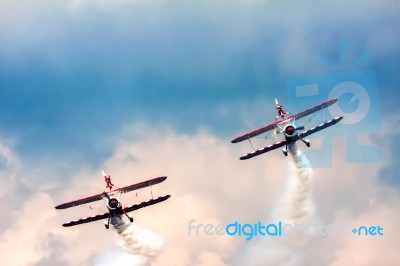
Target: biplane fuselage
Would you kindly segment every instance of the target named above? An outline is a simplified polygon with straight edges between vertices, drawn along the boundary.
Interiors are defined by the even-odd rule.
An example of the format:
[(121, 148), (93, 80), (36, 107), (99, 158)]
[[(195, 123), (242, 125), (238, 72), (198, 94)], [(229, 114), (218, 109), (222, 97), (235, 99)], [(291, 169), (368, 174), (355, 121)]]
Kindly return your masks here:
[[(122, 216), (123, 214), (123, 210), (120, 202), (118, 202), (119, 207), (112, 207), (111, 209), (108, 203), (107, 207), (109, 211), (109, 223), (115, 227), (115, 228), (123, 224)], [(105, 224), (108, 225), (106, 228), (110, 225), (109, 224)], [(131, 217), (130, 217), (130, 218), (134, 219)]]
[[(115, 210), (114, 211), (110, 210), (110, 224), (114, 226), (115, 229), (123, 224), (124, 224), (122, 217), (122, 207), (119, 208)], [(107, 229), (109, 226), (109, 224), (106, 224), (106, 221), (105, 224)], [(134, 219), (131, 217), (130, 217), (130, 218)]]
[(108, 211), (108, 220), (104, 223), (106, 228), (108, 229), (110, 224), (114, 226), (115, 229), (123, 224), (124, 224), (122, 217), (124, 214), (132, 223), (133, 221), (133, 217), (128, 215), (124, 210), (121, 203), (120, 198), (121, 193), (119, 191), (115, 194), (104, 192), (103, 195), (103, 199), (105, 200)]

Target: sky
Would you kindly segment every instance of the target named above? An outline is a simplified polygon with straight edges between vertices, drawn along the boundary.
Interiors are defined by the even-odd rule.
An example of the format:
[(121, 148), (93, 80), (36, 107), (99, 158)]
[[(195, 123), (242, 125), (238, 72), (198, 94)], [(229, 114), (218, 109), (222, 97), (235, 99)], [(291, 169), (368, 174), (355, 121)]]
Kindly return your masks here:
[[(88, 212), (59, 212), (52, 208), (59, 203), (103, 190), (101, 168), (110, 173), (114, 182), (124, 185), (161, 175), (168, 175), (167, 181), (157, 187), (157, 194), (172, 194), (168, 202), (134, 213), (137, 223), (162, 236), (166, 242), (164, 250), (153, 265), (235, 265), (241, 262), (256, 263), (248, 258), (253, 246), (268, 248), (269, 243), (227, 237), (187, 236), (187, 224), (192, 218), (201, 223), (227, 223), (237, 220), (245, 222), (267, 221), (286, 188), (289, 161), (278, 150), (244, 162), (237, 159), (252, 148), (247, 143), (231, 144), (233, 137), (271, 122), (275, 116), (274, 98), (278, 99), (289, 112), (294, 113), (333, 97), (339, 97), (338, 108), (329, 110), (328, 116), (339, 114), (344, 116), (343, 122), (311, 137), (312, 148), (306, 154), (313, 168), (313, 197), (315, 216), (330, 223), (369, 224), (382, 223), (387, 234), (379, 238), (318, 238), (304, 250), (295, 250), (299, 260), (286, 265), (375, 265), (379, 259), (387, 265), (398, 265), (400, 258), (396, 252), (400, 247), (396, 238), (400, 207), (400, 183), (396, 170), (400, 158), (397, 140), (400, 134), (399, 113), (400, 25), (398, 1), (305, 1), (301, 2), (248, 0), (225, 1), (121, 0), (79, 0), (57, 1), (0, 0), (0, 203), (4, 216), (0, 223), (0, 252), (5, 255), (6, 265), (76, 265), (100, 265), (99, 261), (119, 253), (111, 232), (105, 230), (100, 222), (75, 228), (61, 228), (61, 223)], [(317, 88), (318, 93), (302, 96), (300, 89)], [(307, 126), (315, 121), (299, 121)], [(266, 141), (256, 140), (258, 146), (264, 145)], [(320, 122), (323, 116), (312, 117)]]

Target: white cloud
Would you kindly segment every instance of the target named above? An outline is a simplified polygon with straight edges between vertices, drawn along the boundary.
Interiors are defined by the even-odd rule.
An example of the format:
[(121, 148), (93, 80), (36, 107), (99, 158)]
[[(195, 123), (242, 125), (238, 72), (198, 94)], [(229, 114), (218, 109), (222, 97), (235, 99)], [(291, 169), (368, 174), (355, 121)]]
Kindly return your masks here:
[[(247, 144), (232, 144), (202, 130), (193, 135), (181, 134), (162, 126), (152, 130), (147, 124), (135, 124), (127, 129), (113, 153), (104, 163), (104, 169), (111, 174), (114, 183), (121, 186), (162, 175), (168, 175), (167, 181), (153, 187), (154, 196), (172, 194), (171, 198), (165, 202), (134, 212), (135, 221), (141, 226), (163, 237), (165, 241), (164, 249), (153, 265), (232, 265), (245, 250), (251, 250), (255, 242), (227, 236), (188, 235), (188, 222), (195, 218), (195, 224), (225, 224), (235, 221), (246, 223), (269, 220), (273, 209), (285, 188), (288, 161), (278, 150), (248, 161), (239, 161), (240, 151)], [(399, 196), (386, 187), (379, 184), (377, 177), (378, 165), (348, 165), (341, 154), (345, 150), (343, 140), (337, 140), (333, 167), (329, 169), (314, 169), (314, 186), (315, 214), (326, 222), (345, 223), (351, 225), (380, 223), (385, 229), (385, 236), (372, 238), (355, 238), (351, 236), (338, 238), (316, 238), (308, 249), (301, 252), (303, 261), (328, 265), (341, 265), (352, 262), (361, 264), (376, 261), (385, 249), (398, 250), (394, 228), (398, 224)], [(100, 169), (78, 169), (57, 188), (41, 191), (39, 186), (33, 186), (19, 208), (10, 213), (13, 221), (0, 236), (0, 249), (6, 263), (17, 257), (20, 264), (26, 265), (45, 264), (52, 255), (52, 249), (41, 244), (44, 240), (56, 242), (66, 255), (60, 262), (72, 265), (92, 265), (102, 259), (120, 254), (110, 231), (105, 230), (101, 222), (66, 228), (60, 226), (65, 221), (96, 213), (96, 208), (104, 209), (101, 203), (92, 210), (82, 208), (60, 211), (52, 209), (56, 203), (99, 192), (104, 186)], [(124, 205), (150, 198), (149, 190), (142, 190), (136, 197), (135, 193), (126, 194), (123, 200)], [(384, 261), (390, 264), (399, 260), (395, 251), (387, 252)], [(315, 258), (315, 252), (328, 255)], [(20, 247), (24, 247), (24, 256), (20, 256)]]

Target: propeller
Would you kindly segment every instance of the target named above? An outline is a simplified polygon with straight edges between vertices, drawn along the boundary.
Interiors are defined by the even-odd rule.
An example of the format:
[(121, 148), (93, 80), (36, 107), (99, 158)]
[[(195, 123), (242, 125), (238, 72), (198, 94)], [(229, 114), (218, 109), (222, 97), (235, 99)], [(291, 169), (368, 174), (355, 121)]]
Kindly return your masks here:
[(304, 125), (300, 126), (296, 126), (295, 124), (295, 120), (293, 120), (293, 125), (296, 129), (297, 130), (305, 130), (305, 126)]
[[(283, 129), (283, 128), (278, 125), (276, 126), (280, 129), (275, 129), (274, 132), (274, 134), (282, 134), (284, 130)], [(294, 124), (294, 120), (292, 125), (297, 129), (295, 130), (304, 130), (307, 128), (304, 126), (297, 126)]]

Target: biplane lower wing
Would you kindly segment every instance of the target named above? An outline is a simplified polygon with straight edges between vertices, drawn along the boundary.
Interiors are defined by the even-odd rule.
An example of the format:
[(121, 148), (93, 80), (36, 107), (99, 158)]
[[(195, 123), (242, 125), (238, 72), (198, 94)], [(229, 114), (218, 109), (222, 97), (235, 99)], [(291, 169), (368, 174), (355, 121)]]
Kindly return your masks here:
[[(120, 191), (124, 193), (143, 188), (160, 183), (166, 180), (168, 178), (165, 176), (161, 176), (163, 177), (159, 177), (141, 182), (136, 184), (131, 185), (121, 188), (116, 189), (112, 191), (108, 192), (109, 193)], [(88, 203), (100, 200), (103, 198), (103, 193), (99, 194), (84, 198), (61, 204), (55, 207), (57, 209), (64, 209)]]
[(103, 214), (99, 214), (94, 216), (83, 218), (65, 223), (61, 226), (65, 227), (68, 227), (77, 225), (87, 223), (96, 221), (109, 218), (108, 217), (109, 215), (109, 213), (107, 212)]
[(155, 199), (152, 199), (145, 202), (139, 203), (141, 204), (136, 204), (129, 207), (125, 207), (124, 210), (127, 214), (127, 212), (131, 212), (145, 207), (159, 203), (164, 201), (171, 197), (169, 196), (171, 195), (163, 195), (165, 196), (161, 196)]
[[(77, 225), (96, 221), (106, 219), (109, 217), (109, 213), (107, 211), (106, 213), (79, 219), (77, 220), (71, 221), (67, 223), (65, 223), (61, 226), (68, 227), (69, 227)], [(151, 199), (147, 201), (124, 208), (125, 213), (133, 211), (149, 206), (162, 202), (166, 200), (171, 196), (169, 195), (164, 195), (166, 196), (161, 196), (155, 199)]]
[(304, 138), (319, 131), (324, 129), (337, 123), (344, 118), (341, 116), (327, 121), (317, 126), (303, 132), (298, 134), (294, 139), (295, 141), (301, 139), (299, 138)]
[[(294, 137), (292, 141), (296, 141), (303, 138), (322, 130), (333, 125), (337, 123), (344, 118), (341, 116), (327, 121), (319, 125), (301, 133), (300, 133)], [(265, 147), (254, 151), (240, 157), (241, 160), (244, 160), (252, 158), (261, 154), (265, 153), (283, 146), (286, 145), (287, 141), (286, 140), (282, 140), (282, 141)]]
[(282, 140), (282, 141), (276, 143), (254, 151), (240, 157), (240, 160), (244, 160), (252, 158), (261, 154), (265, 153), (283, 146), (286, 145), (287, 141), (286, 140)]

